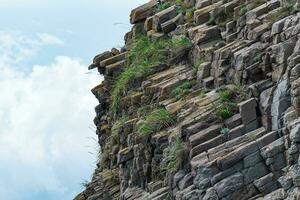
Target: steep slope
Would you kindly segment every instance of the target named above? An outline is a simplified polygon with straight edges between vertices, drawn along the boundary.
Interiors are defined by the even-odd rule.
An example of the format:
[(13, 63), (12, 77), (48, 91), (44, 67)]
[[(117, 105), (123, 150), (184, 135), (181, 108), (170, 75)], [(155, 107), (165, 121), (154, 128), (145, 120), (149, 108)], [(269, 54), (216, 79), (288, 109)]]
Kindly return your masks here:
[(143, 199), (157, 200), (172, 199), (180, 200), (201, 199), (205, 200), (282, 199), (300, 199), (300, 168), (299, 164), (300, 132), (300, 13), (298, 13), (299, 2), (295, 0), (197, 0), (171, 0), (159, 1), (153, 0), (132, 11), (130, 20), (133, 25), (132, 30), (125, 35), (125, 45), (121, 50), (113, 49), (96, 56), (89, 69), (97, 68), (104, 77), (104, 81), (92, 90), (100, 104), (95, 108), (97, 115), (94, 121), (101, 148), (99, 163), (91, 181), (83, 192), (77, 196), (74, 200), (103, 200), (120, 199), (124, 200)]

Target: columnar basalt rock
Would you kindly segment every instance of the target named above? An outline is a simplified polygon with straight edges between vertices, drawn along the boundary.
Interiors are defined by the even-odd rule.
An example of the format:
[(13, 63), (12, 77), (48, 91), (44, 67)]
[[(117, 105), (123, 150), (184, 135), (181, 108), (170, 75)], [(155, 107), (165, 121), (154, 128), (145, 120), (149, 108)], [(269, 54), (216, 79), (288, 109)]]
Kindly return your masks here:
[(91, 90), (99, 101), (96, 111), (95, 123), (100, 146), (99, 161), (91, 181), (83, 192), (77, 196), (74, 200), (111, 200), (115, 199), (128, 200), (163, 200), (167, 199), (182, 200), (198, 199), (209, 200), (221, 200), (300, 199), (300, 28), (299, 1), (285, 0), (176, 0), (151, 1), (133, 10), (131, 16), (132, 30), (125, 35), (125, 45), (121, 50), (113, 49), (97, 55), (90, 66), (90, 70), (97, 68), (100, 74), (104, 76), (104, 81)]

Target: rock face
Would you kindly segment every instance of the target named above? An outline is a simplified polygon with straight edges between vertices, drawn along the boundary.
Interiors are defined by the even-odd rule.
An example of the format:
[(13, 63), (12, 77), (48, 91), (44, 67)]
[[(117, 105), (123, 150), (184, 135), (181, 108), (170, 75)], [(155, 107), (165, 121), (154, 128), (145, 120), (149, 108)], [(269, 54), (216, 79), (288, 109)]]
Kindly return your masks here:
[(89, 69), (97, 68), (104, 77), (104, 81), (91, 90), (100, 103), (95, 110), (97, 115), (94, 120), (101, 150), (98, 163), (92, 179), (83, 192), (78, 195), (74, 200), (148, 200), (162, 200), (166, 199), (183, 200), (223, 200), (264, 199), (269, 200), (300, 199), (300, 28), (299, 1), (295, 0), (171, 0), (160, 1), (152, 0), (146, 4), (134, 9), (131, 14), (132, 30), (125, 35), (125, 45), (121, 50), (115, 49), (100, 54), (95, 57)]

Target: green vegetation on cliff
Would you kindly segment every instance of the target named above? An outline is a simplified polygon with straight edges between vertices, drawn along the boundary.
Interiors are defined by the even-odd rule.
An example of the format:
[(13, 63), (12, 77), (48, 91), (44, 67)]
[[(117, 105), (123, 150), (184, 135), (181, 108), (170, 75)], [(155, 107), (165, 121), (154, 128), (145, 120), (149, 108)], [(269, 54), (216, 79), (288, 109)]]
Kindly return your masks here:
[(165, 127), (168, 127), (172, 125), (175, 121), (174, 116), (165, 109), (164, 108), (160, 108), (154, 110), (145, 117), (144, 121), (141, 122), (138, 126), (138, 133), (142, 135), (148, 135)]
[(222, 89), (218, 92), (219, 96), (220, 99), (216, 109), (216, 115), (222, 118), (222, 119), (226, 119), (234, 115), (234, 109), (236, 108), (236, 104), (233, 101), (234, 93), (231, 89), (225, 88), (223, 89)]
[(166, 50), (176, 48), (180, 46), (189, 45), (192, 43), (188, 38), (184, 37), (180, 37), (173, 39), (167, 37), (159, 39), (155, 41), (151, 41), (147, 36), (141, 35), (135, 38), (131, 46), (128, 57), (129, 62), (125, 70), (121, 74), (114, 84), (111, 96), (112, 100), (111, 104), (110, 109), (112, 113), (116, 113), (119, 107), (121, 99), (122, 93), (126, 93), (131, 87), (131, 81), (139, 77), (143, 77), (149, 75), (152, 67), (158, 64), (163, 62), (163, 60), (166, 56)]
[(176, 137), (169, 145), (165, 150), (163, 155), (164, 155), (163, 159), (160, 166), (161, 172), (161, 173), (166, 174), (171, 174), (175, 172), (179, 169), (181, 164), (184, 159), (187, 148), (186, 144), (178, 137)]

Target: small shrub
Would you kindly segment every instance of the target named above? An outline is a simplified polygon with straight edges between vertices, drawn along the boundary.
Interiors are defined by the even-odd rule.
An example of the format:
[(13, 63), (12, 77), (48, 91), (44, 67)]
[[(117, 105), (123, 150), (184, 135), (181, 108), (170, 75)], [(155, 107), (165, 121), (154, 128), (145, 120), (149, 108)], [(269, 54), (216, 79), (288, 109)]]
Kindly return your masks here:
[(190, 8), (186, 10), (186, 14), (185, 14), (188, 20), (189, 19), (193, 19), (195, 10), (197, 9), (194, 8)]
[(157, 6), (156, 9), (158, 12), (168, 8), (174, 5), (176, 5), (176, 8), (178, 13), (183, 13), (192, 12), (196, 9), (190, 8), (192, 7), (191, 5), (187, 5), (183, 0), (163, 0), (165, 1), (161, 1)]
[(234, 104), (236, 103), (228, 102), (221, 102), (219, 106), (217, 108), (216, 114), (223, 119), (226, 119), (234, 115), (234, 112), (233, 111), (236, 105)]
[(218, 94), (219, 94), (220, 99), (222, 102), (226, 102), (231, 100), (233, 98), (234, 92), (232, 90), (225, 88), (226, 89), (221, 89)]
[(170, 174), (174, 173), (179, 169), (182, 162), (185, 156), (185, 153), (187, 148), (185, 143), (178, 137), (174, 139), (164, 151), (163, 155), (163, 159), (160, 166), (162, 174)]
[(139, 107), (137, 111), (137, 113), (139, 117), (143, 117), (148, 113), (151, 111), (151, 106), (150, 105), (146, 105), (146, 106)]
[(156, 8), (157, 11), (159, 12), (168, 8), (172, 6), (172, 3), (168, 1), (164, 1), (164, 2), (159, 3)]
[(239, 16), (242, 16), (246, 14), (248, 10), (247, 5), (243, 4), (240, 9), (239, 14)]
[(226, 135), (229, 133), (230, 129), (226, 127), (224, 128), (222, 128), (220, 132), (221, 134)]
[(232, 90), (225, 88), (226, 89), (222, 89), (218, 92), (219, 96), (219, 101), (217, 106), (216, 104), (216, 115), (222, 118), (222, 119), (226, 119), (234, 115), (234, 109), (236, 108), (236, 104), (233, 101), (234, 93)]
[(184, 46), (191, 45), (192, 43), (190, 39), (188, 37), (184, 36), (178, 36), (180, 37), (173, 38), (172, 41), (172, 47), (175, 48), (182, 46)]
[(138, 125), (138, 133), (141, 135), (148, 135), (160, 130), (162, 128), (171, 126), (175, 121), (175, 120), (172, 114), (169, 113), (166, 109), (162, 108), (158, 108), (153, 111), (148, 115), (145, 118), (143, 122)]
[(114, 123), (113, 127), (111, 129), (111, 137), (114, 139), (118, 138), (119, 133), (120, 129), (125, 123), (126, 122), (130, 119), (129, 118), (128, 116), (124, 116), (122, 117)]
[(192, 88), (192, 82), (188, 80), (187, 80), (185, 81), (181, 84), (181, 85), (174, 89), (171, 93), (171, 97), (176, 98), (178, 100), (180, 99), (190, 91), (188, 90)]

